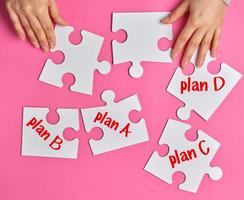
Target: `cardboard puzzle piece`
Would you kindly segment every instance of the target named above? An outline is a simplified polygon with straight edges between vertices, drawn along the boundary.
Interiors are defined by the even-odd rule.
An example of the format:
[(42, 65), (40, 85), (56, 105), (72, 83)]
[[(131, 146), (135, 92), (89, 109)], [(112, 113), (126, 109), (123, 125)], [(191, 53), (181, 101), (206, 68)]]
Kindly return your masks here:
[(114, 102), (115, 97), (115, 93), (111, 90), (107, 90), (103, 92), (101, 97), (104, 102), (106, 102), (106, 106), (90, 108), (81, 109), (85, 130), (89, 132), (96, 127), (100, 128), (103, 132), (103, 136), (101, 140), (96, 140), (90, 139), (89, 143), (94, 156), (95, 155), (103, 153), (144, 142), (149, 140), (145, 121), (142, 119), (137, 123), (132, 123), (129, 119), (129, 113), (133, 110), (141, 111), (141, 106), (136, 94), (118, 102)]
[(63, 131), (67, 128), (72, 128), (78, 131), (79, 129), (79, 109), (57, 109), (57, 113), (59, 114), (59, 122), (55, 125), (47, 123), (46, 117), (49, 112), (49, 108), (43, 108), (25, 107), (23, 111), (22, 144), (22, 155), (25, 156), (55, 157), (56, 158), (70, 158), (74, 159), (77, 158), (79, 141), (76, 139), (72, 141), (68, 141), (64, 139), (63, 135)]
[(113, 13), (112, 31), (115, 32), (121, 29), (127, 32), (127, 39), (124, 43), (120, 43), (116, 41), (113, 41), (113, 60), (114, 64), (132, 61), (132, 65), (129, 70), (130, 75), (135, 78), (140, 78), (143, 74), (143, 68), (141, 65), (141, 61), (162, 62), (172, 63), (172, 60), (170, 55), (171, 51), (171, 48), (166, 51), (161, 51), (158, 47), (158, 40), (162, 38), (166, 38), (171, 41), (173, 36), (172, 31), (172, 25), (166, 25), (159, 22), (170, 13), (166, 12), (143, 12), (141, 13)]
[(198, 138), (194, 141), (188, 141), (185, 137), (185, 132), (191, 128), (190, 125), (173, 120), (169, 119), (159, 141), (159, 145), (165, 144), (169, 146), (169, 151), (166, 156), (162, 157), (155, 151), (152, 155), (145, 167), (145, 170), (169, 184), (172, 184), (172, 177), (174, 173), (179, 171), (185, 174), (185, 181), (179, 185), (179, 189), (191, 192), (196, 193), (203, 177), (207, 173), (211, 179), (215, 180), (219, 180), (222, 176), (222, 170), (218, 167), (211, 167), (210, 164), (221, 144), (215, 140), (199, 129), (198, 134)]
[(82, 38), (82, 42), (77, 45), (72, 44), (69, 40), (69, 34), (73, 31), (73, 27), (64, 27), (56, 26), (55, 30), (57, 45), (52, 51), (61, 50), (64, 54), (64, 62), (60, 64), (55, 64), (52, 60), (48, 59), (45, 64), (44, 68), (40, 76), (39, 80), (41, 81), (57, 87), (63, 87), (62, 78), (64, 74), (71, 73), (75, 78), (75, 82), (70, 88), (70, 90), (76, 92), (91, 95), (93, 90), (93, 85), (94, 71), (97, 70), (102, 74), (108, 74), (110, 70), (111, 66), (109, 62), (105, 61), (99, 62), (97, 61), (104, 39), (104, 38), (98, 35), (85, 31), (81, 31)]
[[(179, 119), (186, 120), (190, 118), (190, 113), (192, 110), (199, 114), (203, 119), (208, 120), (224, 100), (238, 82), (241, 79), (242, 75), (230, 66), (224, 63), (221, 64), (221, 71), (217, 74), (212, 74), (208, 72), (207, 66), (210, 61), (215, 60), (210, 55), (209, 51), (203, 66), (201, 68), (195, 67), (195, 70), (192, 75), (187, 76), (182, 73), (182, 70), (179, 66), (176, 70), (167, 88), (167, 91), (180, 100), (185, 103), (185, 106), (177, 110), (177, 115)], [(195, 63), (197, 52), (195, 52), (191, 62)]]

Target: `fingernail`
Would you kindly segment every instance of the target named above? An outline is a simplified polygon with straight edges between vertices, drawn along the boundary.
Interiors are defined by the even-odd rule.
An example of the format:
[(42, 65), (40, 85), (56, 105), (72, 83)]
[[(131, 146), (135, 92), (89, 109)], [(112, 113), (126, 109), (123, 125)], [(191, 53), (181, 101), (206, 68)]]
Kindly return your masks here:
[(33, 46), (36, 48), (40, 48), (39, 44), (37, 42), (33, 42)]
[(203, 65), (203, 60), (200, 60), (197, 65), (198, 69), (199, 68)]
[(20, 36), (19, 34), (20, 39), (24, 41), (25, 40), (25, 36), (20, 34)]
[(52, 50), (55, 46), (54, 42), (50, 42), (50, 47)]
[(187, 67), (188, 63), (187, 61), (184, 61), (182, 65), (182, 68), (185, 69)]
[(172, 56), (172, 60), (173, 60), (179, 55), (177, 53), (173, 53)]
[(217, 51), (214, 50), (212, 53), (212, 57), (215, 57), (213, 58), (217, 57)]
[(169, 18), (170, 17), (166, 17), (160, 20), (161, 24), (162, 23), (166, 22)]
[(167, 23), (165, 22), (169, 21), (170, 18), (168, 17), (170, 16), (166, 17), (160, 20), (161, 23)]
[(44, 52), (49, 52), (49, 48), (47, 46), (43, 46), (42, 48)]

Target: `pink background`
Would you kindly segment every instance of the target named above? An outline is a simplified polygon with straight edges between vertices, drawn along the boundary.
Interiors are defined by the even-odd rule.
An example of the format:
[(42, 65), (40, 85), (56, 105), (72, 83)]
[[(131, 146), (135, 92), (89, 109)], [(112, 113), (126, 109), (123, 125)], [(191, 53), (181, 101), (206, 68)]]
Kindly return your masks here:
[[(165, 124), (168, 118), (176, 119), (175, 109), (183, 104), (165, 91), (167, 85), (178, 63), (176, 61), (173, 65), (156, 63), (157, 64), (144, 63), (144, 76), (140, 79), (132, 79), (127, 74), (130, 63), (113, 66), (111, 73), (107, 76), (101, 76), (96, 72), (94, 93), (92, 97), (69, 92), (67, 88), (59, 89), (42, 83), (37, 80), (47, 57), (61, 57), (57, 55), (45, 54), (37, 49), (33, 49), (29, 43), (19, 40), (16, 36), (10, 23), (1, 0), (0, 17), (0, 88), (1, 92), (0, 109), (0, 200), (31, 200), (70, 199), (74, 200), (87, 199), (93, 200), (102, 199), (110, 200), (115, 199), (180, 199), (244, 199), (243, 185), (244, 171), (243, 143), (244, 139), (244, 92), (244, 79), (242, 79), (209, 121), (205, 122), (194, 113), (188, 122), (193, 125), (193, 130), (202, 129), (223, 144), (211, 164), (221, 166), (224, 171), (224, 177), (219, 181), (215, 182), (205, 176), (196, 195), (176, 189), (177, 184), (183, 180), (181, 173), (174, 176), (175, 181), (173, 185), (166, 184), (143, 170), (145, 164), (153, 151), (159, 149), (157, 142)], [(37, 106), (48, 107), (54, 110), (59, 107), (77, 108), (101, 105), (100, 93), (107, 88), (115, 90), (119, 100), (137, 92), (144, 110), (138, 114), (146, 120), (151, 140), (148, 142), (97, 156), (92, 156), (88, 143), (89, 137), (96, 137), (97, 133), (85, 134), (82, 122), (80, 131), (77, 135), (80, 140), (78, 160), (25, 157), (20, 156), (21, 144), (21, 134), (22, 110), (23, 106)], [(103, 1), (93, 0), (86, 1), (76, 0), (71, 1), (59, 0), (58, 3), (62, 14), (76, 29), (75, 33), (71, 35), (71, 40), (77, 43), (79, 39), (78, 29), (85, 29), (105, 36), (106, 40), (100, 58), (111, 60), (111, 39), (121, 36), (111, 33), (111, 12), (122, 11), (169, 11), (177, 5), (178, 0), (165, 1), (161, 0), (107, 0)], [(234, 0), (229, 9), (224, 23), (221, 46), (216, 64), (226, 62), (244, 75), (243, 47), (244, 43), (244, 11), (244, 2), (240, 0)], [(174, 35), (178, 34), (181, 22), (174, 25)], [(65, 81), (69, 85), (72, 81), (71, 76), (66, 76)], [(49, 117), (54, 121), (54, 114)]]

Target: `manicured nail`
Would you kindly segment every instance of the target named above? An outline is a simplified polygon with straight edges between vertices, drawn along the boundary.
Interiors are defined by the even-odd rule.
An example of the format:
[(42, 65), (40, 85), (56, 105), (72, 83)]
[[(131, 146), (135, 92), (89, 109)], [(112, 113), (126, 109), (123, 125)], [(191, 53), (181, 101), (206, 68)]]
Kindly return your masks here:
[(50, 42), (50, 47), (52, 50), (55, 46), (54, 42)]
[(170, 18), (168, 17), (170, 16), (166, 17), (159, 21), (162, 23), (167, 23), (169, 20)]
[(187, 67), (188, 63), (187, 61), (184, 61), (182, 65), (182, 68), (185, 69)]
[(198, 61), (197, 66), (199, 69), (203, 64), (203, 60), (199, 60), (201, 61)]
[(42, 46), (43, 51), (45, 52), (49, 52), (49, 48), (46, 46)]
[(20, 39), (24, 41), (25, 40), (25, 36), (21, 34), (19, 35)]
[(32, 43), (35, 48), (40, 48), (39, 44), (36, 42), (34, 42)]
[(177, 53), (173, 53), (172, 56), (172, 60), (173, 60), (179, 55)]
[(162, 23), (171, 23), (171, 15), (170, 15), (166, 17), (161, 20)]
[(215, 57), (213, 58), (217, 57), (217, 52), (218, 51), (214, 50), (212, 52), (212, 57)]

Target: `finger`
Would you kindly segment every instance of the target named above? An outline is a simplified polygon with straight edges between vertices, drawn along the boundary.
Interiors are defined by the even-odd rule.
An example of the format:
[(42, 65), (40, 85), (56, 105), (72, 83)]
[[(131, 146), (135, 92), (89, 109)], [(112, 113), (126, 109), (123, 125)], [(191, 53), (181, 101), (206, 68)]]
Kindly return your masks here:
[(59, 10), (55, 1), (52, 1), (51, 0), (49, 9), (51, 17), (55, 23), (59, 25), (64, 26), (68, 25), (68, 24), (61, 16), (59, 12)]
[(26, 34), (25, 36), (25, 32), (21, 24), (20, 20), (18, 16), (11, 7), (12, 6), (8, 6), (7, 4), (7, 9), (12, 23), (19, 37), (23, 40), (25, 40)]
[(195, 31), (195, 27), (194, 27), (189, 23), (189, 19), (187, 23), (185, 26), (182, 30), (176, 41), (172, 50), (171, 56), (173, 60), (174, 60), (185, 45), (190, 38), (194, 32)]
[(54, 30), (52, 22), (48, 12), (45, 12), (47, 13), (42, 16), (40, 16), (38, 17), (39, 21), (40, 22), (42, 27), (45, 32), (46, 37), (49, 44), (50, 49), (55, 47), (55, 42), (56, 42)]
[(205, 32), (204, 30), (198, 29), (193, 35), (190, 40), (184, 53), (181, 64), (182, 68), (185, 68), (189, 63), (194, 52), (198, 47), (204, 36)]
[(35, 48), (39, 48), (40, 47), (36, 36), (29, 23), (26, 17), (20, 14), (19, 15), (19, 16), (21, 23), (24, 28), (24, 29), (27, 34), (30, 41)]
[(221, 34), (221, 30), (219, 27), (215, 32), (213, 37), (211, 49), (211, 55), (212, 57), (216, 57), (217, 56), (217, 52), (219, 47)]
[(170, 24), (176, 21), (186, 13), (188, 9), (189, 5), (189, 0), (185, 0), (183, 1), (172, 11), (170, 15), (161, 20), (162, 23), (166, 24)]
[(47, 40), (46, 35), (38, 19), (34, 16), (30, 14), (29, 13), (28, 18), (29, 22), (36, 35), (38, 40), (41, 47), (44, 52), (48, 52), (49, 50), (49, 45)]
[(206, 34), (201, 42), (197, 57), (197, 66), (200, 67), (203, 65), (208, 49), (209, 50), (211, 43), (211, 41), (213, 37), (213, 33), (211, 32), (210, 32)]

